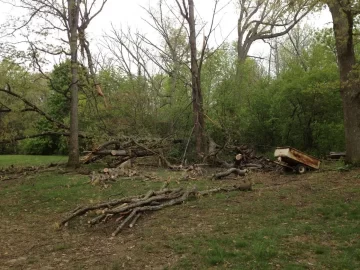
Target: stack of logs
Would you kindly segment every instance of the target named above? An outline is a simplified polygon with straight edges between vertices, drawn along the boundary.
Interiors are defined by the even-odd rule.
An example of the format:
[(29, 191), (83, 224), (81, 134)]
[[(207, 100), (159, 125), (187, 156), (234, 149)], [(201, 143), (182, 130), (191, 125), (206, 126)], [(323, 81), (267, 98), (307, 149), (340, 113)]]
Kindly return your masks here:
[(257, 170), (266, 172), (271, 171), (275, 171), (278, 169), (278, 165), (269, 159), (266, 158), (262, 156), (256, 156), (255, 151), (251, 148), (246, 145), (242, 145), (244, 146), (237, 147), (233, 147), (233, 149), (236, 154), (235, 158), (234, 163), (229, 166), (234, 167), (241, 169), (255, 169)]

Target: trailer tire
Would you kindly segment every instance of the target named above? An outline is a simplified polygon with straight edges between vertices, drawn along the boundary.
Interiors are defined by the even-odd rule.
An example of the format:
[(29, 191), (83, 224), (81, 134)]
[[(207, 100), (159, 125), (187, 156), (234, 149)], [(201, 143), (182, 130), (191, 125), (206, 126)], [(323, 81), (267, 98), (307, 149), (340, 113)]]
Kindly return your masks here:
[(305, 173), (307, 169), (305, 165), (299, 164), (296, 166), (296, 172), (299, 174), (303, 174)]

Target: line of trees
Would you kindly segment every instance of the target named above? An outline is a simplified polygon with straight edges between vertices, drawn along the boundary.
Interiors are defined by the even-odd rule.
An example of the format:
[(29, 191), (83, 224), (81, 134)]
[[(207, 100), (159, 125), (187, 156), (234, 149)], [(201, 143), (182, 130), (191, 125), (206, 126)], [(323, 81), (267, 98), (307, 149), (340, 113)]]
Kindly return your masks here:
[[(209, 41), (221, 24), (217, 15), (223, 4), (220, 0), (214, 0), (211, 21), (202, 26), (195, 12), (196, 0), (161, 1), (145, 9), (148, 16), (145, 20), (157, 33), (156, 38), (137, 31), (112, 28), (100, 45), (107, 54), (91, 52), (87, 32), (88, 26), (107, 4), (106, 0), (80, 1), (20, 0), (14, 5), (27, 10), (27, 17), (10, 31), (24, 33), (29, 46), (27, 53), (8, 56), (0, 63), (0, 131), (2, 151), (34, 153), (69, 153), (69, 166), (79, 167), (79, 147), (88, 148), (100, 141), (123, 135), (186, 138), (190, 135), (194, 158), (205, 158), (209, 149), (209, 142), (215, 142), (221, 147), (231, 144), (250, 144), (264, 152), (271, 151), (274, 146), (289, 145), (321, 155), (329, 151), (346, 149), (348, 162), (360, 164), (360, 92), (357, 56), (356, 23), (359, 12), (359, 2), (334, 0), (323, 1), (236, 0), (238, 16), (237, 27), (238, 39), (233, 42), (223, 42), (215, 48)], [(333, 18), (333, 29), (315, 29), (300, 23), (305, 16), (322, 8), (328, 6)], [(265, 40), (272, 49), (266, 60), (249, 56), (250, 48), (256, 40)], [(63, 55), (65, 60), (54, 67), (51, 72), (44, 72), (44, 54)], [(29, 70), (17, 63), (19, 59), (30, 59), (37, 72)], [(168, 154), (174, 157), (183, 156), (181, 147)], [(9, 34), (10, 27), (2, 27), (2, 38)], [(33, 34), (28, 28), (36, 23), (37, 30)], [(32, 139), (12, 143), (28, 136)]]

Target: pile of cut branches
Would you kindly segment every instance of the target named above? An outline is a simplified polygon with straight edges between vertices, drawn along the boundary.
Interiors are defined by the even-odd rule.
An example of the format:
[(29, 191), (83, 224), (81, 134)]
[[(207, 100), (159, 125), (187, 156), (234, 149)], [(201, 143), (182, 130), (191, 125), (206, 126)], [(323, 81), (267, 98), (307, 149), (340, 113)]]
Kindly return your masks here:
[[(94, 170), (90, 175), (90, 184), (95, 186), (99, 185), (105, 188), (109, 187), (109, 183), (110, 184), (117, 181), (121, 179), (133, 179), (152, 180), (157, 179), (157, 178), (149, 174), (144, 174), (139, 172), (134, 168), (129, 168), (120, 165), (119, 167), (115, 168), (105, 168), (101, 171), (97, 173)], [(122, 165), (126, 165), (128, 163), (124, 162), (126, 163), (122, 163)]]
[(188, 189), (179, 188), (175, 189), (169, 189), (165, 187), (157, 191), (150, 191), (145, 194), (138, 196), (127, 197), (100, 203), (75, 209), (70, 216), (65, 219), (60, 223), (60, 227), (67, 225), (69, 221), (77, 217), (86, 215), (90, 212), (98, 214), (92, 219), (88, 220), (88, 224), (95, 225), (100, 223), (111, 222), (115, 224), (116, 228), (112, 234), (114, 237), (118, 234), (127, 226), (131, 228), (133, 227), (140, 217), (149, 212), (160, 210), (164, 208), (182, 203), (191, 198), (195, 198), (221, 192), (240, 191), (247, 191), (251, 190), (251, 182), (243, 181), (242, 183), (233, 186), (223, 187), (200, 191), (195, 187)]
[[(114, 168), (105, 168), (98, 172), (93, 171), (90, 175), (90, 184), (95, 186), (101, 186), (105, 188), (109, 187), (110, 184), (115, 182), (119, 180), (130, 180), (134, 179), (147, 181), (148, 180), (158, 180), (158, 178), (150, 173), (145, 173), (140, 170), (135, 166), (131, 166), (131, 159)], [(173, 171), (177, 171), (182, 172), (182, 176), (179, 180), (196, 180), (200, 177), (204, 177), (205, 172), (206, 171), (199, 166), (195, 164), (196, 165), (184, 166), (177, 166), (176, 170), (174, 167), (168, 169)]]
[(168, 140), (164, 139), (148, 138), (136, 139), (129, 137), (124, 137), (115, 140), (109, 141), (101, 145), (94, 148), (93, 150), (84, 152), (88, 155), (82, 158), (83, 163), (87, 164), (102, 158), (106, 156), (111, 156), (115, 159), (112, 165), (114, 168), (130, 159), (135, 159), (139, 157), (158, 156), (169, 168), (171, 165), (165, 158), (162, 153), (169, 150), (173, 144), (181, 143), (181, 140)]

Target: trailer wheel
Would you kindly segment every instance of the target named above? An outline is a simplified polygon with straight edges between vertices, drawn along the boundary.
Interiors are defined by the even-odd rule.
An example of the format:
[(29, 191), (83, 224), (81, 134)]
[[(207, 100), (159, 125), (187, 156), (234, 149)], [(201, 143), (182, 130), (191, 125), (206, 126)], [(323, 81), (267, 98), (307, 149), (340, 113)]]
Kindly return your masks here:
[(302, 165), (303, 164), (298, 164), (296, 167), (296, 172), (300, 174), (304, 174), (306, 171), (306, 166)]

